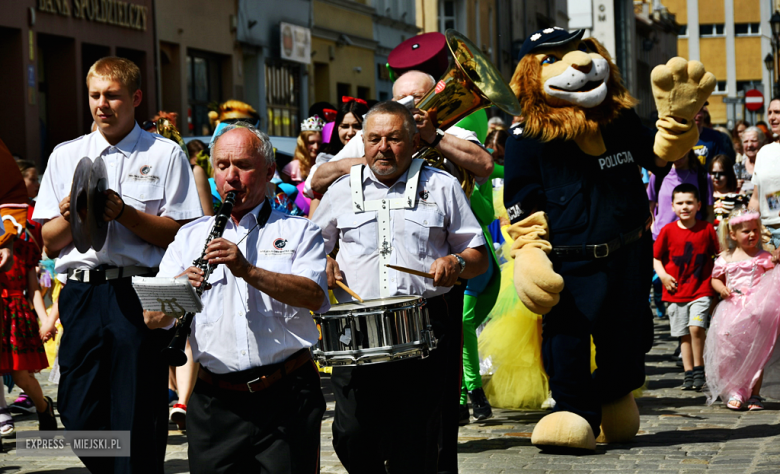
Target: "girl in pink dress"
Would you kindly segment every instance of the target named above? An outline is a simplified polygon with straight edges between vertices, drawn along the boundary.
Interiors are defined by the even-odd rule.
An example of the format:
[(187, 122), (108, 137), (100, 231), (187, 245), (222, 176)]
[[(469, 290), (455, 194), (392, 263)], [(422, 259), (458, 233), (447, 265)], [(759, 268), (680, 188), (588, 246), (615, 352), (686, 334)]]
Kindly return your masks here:
[(763, 398), (758, 395), (763, 386), (765, 393), (774, 398), (780, 395), (780, 366), (777, 362), (780, 350), (775, 351), (780, 325), (780, 272), (772, 271), (774, 266), (770, 253), (761, 249), (760, 214), (740, 208), (732, 212), (719, 226), (719, 233), (721, 249), (729, 249), (722, 252), (715, 262), (712, 277), (712, 285), (724, 300), (716, 308), (705, 344), (704, 356), (707, 384), (704, 391), (707, 395), (707, 403), (712, 404), (718, 397), (727, 402), (727, 407), (734, 410), (748, 409), (761, 411)]

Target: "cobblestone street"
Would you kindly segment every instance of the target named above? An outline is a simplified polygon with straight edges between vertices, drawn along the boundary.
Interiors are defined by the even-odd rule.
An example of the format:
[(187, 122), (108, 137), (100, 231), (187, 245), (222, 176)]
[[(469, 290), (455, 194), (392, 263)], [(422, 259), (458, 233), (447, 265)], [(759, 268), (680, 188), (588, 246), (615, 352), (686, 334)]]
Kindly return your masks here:
[[(541, 454), (530, 442), (531, 430), (545, 412), (526, 412), (495, 410), (495, 417), (484, 423), (472, 424), (461, 428), (459, 454), (461, 474), (480, 473), (528, 472), (539, 473), (595, 473), (607, 471), (644, 473), (659, 472), (700, 473), (706, 471), (737, 473), (780, 473), (780, 402), (769, 401), (764, 412), (730, 412), (721, 403), (710, 408), (704, 404), (705, 398), (701, 393), (679, 391), (682, 375), (670, 356), (676, 345), (669, 335), (668, 320), (656, 322), (656, 343), (648, 358), (649, 389), (638, 402), (641, 414), (640, 434), (632, 443), (621, 445), (600, 445), (594, 456), (568, 456)], [(0, 454), (0, 473), (56, 473), (79, 474), (88, 472), (76, 457), (40, 458), (18, 457), (15, 452), (14, 437), (3, 440), (4, 453)], [(328, 407), (322, 427), (322, 473), (344, 473), (331, 445), (331, 428), (333, 412), (333, 397), (329, 389), (329, 379), (323, 378)], [(169, 438), (165, 473), (188, 473), (186, 436), (172, 428)], [(37, 418), (33, 415), (15, 415), (17, 430), (37, 430)], [(45, 393), (56, 399), (56, 386), (47, 381), (48, 371), (38, 375)], [(16, 388), (7, 398), (10, 404), (19, 394)]]

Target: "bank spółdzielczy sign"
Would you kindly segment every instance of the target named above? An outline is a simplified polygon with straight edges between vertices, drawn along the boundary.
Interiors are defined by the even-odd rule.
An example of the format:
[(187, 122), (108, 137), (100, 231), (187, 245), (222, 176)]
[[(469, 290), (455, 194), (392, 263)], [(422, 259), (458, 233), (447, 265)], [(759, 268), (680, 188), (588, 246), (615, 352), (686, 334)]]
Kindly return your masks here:
[(147, 27), (147, 7), (117, 0), (38, 0), (38, 11), (52, 13), (67, 16), (139, 30), (146, 31)]

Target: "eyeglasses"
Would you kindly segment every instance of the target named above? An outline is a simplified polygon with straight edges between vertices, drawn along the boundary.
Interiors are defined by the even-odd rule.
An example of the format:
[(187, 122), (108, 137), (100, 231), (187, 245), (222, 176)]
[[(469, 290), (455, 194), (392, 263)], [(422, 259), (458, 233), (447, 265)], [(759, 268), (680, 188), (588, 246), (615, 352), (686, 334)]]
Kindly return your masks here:
[(726, 177), (726, 173), (724, 172), (714, 172), (710, 174), (716, 179), (724, 178)]

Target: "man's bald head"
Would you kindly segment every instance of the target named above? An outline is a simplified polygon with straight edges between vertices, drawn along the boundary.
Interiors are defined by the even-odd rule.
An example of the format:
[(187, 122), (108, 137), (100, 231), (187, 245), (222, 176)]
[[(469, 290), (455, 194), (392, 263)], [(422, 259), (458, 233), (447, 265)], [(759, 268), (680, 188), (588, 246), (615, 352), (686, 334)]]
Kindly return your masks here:
[(436, 82), (433, 76), (423, 72), (412, 70), (403, 74), (397, 79), (393, 85), (393, 100), (397, 101), (407, 96), (413, 96), (415, 100), (415, 106), (424, 97), (426, 93), (434, 87)]

